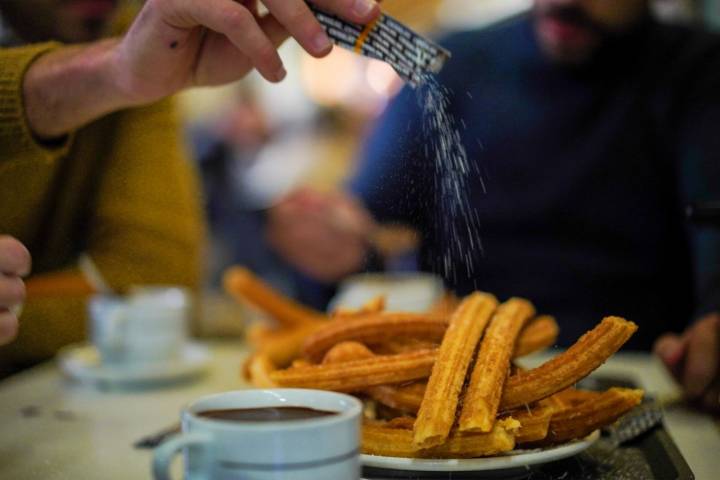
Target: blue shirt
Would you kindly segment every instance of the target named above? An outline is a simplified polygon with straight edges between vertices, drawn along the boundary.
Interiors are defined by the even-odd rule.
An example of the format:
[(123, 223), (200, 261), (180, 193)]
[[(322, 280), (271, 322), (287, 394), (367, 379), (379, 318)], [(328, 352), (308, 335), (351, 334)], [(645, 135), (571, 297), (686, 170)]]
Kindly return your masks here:
[(450, 257), (450, 276), (441, 265), (452, 241), (469, 246), (467, 221), (463, 215), (450, 216), (439, 195), (435, 159), (427, 155), (422, 125), (423, 112), (415, 91), (406, 87), (390, 105), (367, 140), (351, 189), (380, 221), (410, 224), (421, 232), (420, 268), (442, 274), (449, 287), (462, 295), (478, 288), (496, 294), (501, 300), (518, 295), (532, 300), (539, 312), (555, 315), (561, 326), (560, 345), (568, 345), (607, 315), (621, 315), (640, 324), (640, 330), (627, 346), (648, 349), (659, 334), (669, 330), (680, 331), (700, 310), (720, 307), (715, 286), (708, 287), (719, 269), (708, 254), (699, 266), (708, 295), (697, 293), (692, 256), (702, 238), (692, 233), (683, 214), (690, 198), (720, 198), (720, 39), (711, 35), (645, 21), (631, 32), (606, 44), (586, 65), (571, 67), (554, 64), (540, 52), (529, 16), (521, 16), (491, 28), (455, 34), (442, 42), (454, 55), (438, 78), (452, 93), (448, 106), (457, 122), (470, 161), (480, 174), (471, 175), (464, 189), (473, 212), (479, 219), (483, 252), (471, 259), (457, 253)]

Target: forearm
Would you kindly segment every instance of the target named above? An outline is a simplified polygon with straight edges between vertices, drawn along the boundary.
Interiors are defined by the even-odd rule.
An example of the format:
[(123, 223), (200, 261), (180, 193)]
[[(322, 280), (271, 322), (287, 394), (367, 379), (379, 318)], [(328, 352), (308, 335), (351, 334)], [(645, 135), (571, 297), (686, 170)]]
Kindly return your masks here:
[(118, 39), (109, 39), (99, 42), (78, 46), (64, 47), (41, 56), (28, 69), (23, 82), (23, 95), (28, 124), (36, 136), (42, 139), (58, 138), (106, 114), (135, 104), (131, 96), (122, 90), (117, 82), (118, 74), (114, 54)]

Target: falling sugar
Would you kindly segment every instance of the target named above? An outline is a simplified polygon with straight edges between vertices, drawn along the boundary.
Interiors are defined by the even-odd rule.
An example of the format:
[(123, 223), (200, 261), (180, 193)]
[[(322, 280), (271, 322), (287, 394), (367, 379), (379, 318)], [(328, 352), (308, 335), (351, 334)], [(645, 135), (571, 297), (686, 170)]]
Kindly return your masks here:
[[(450, 112), (452, 93), (447, 87), (440, 85), (434, 76), (425, 76), (424, 83), (417, 91), (418, 100), (423, 113), (423, 130), (426, 156), (434, 162), (435, 180), (436, 223), (435, 227), (442, 237), (440, 238), (442, 258), (437, 259), (444, 278), (457, 282), (459, 273), (455, 265), (465, 264), (465, 273), (470, 280), (475, 276), (474, 265), (483, 253), (480, 235), (480, 222), (476, 211), (472, 206), (469, 198), (472, 180), (479, 179), (484, 193), (485, 185), (476, 163), (469, 161), (456, 120)], [(461, 125), (466, 128), (463, 120)], [(458, 231), (464, 227), (465, 231)]]

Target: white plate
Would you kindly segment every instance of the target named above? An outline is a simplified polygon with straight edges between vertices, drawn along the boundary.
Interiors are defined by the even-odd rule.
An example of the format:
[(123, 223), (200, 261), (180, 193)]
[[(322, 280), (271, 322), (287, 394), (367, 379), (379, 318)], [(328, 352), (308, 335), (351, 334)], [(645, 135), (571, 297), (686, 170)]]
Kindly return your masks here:
[(102, 365), (97, 349), (91, 345), (71, 345), (61, 350), (58, 356), (58, 360), (61, 370), (70, 377), (83, 382), (94, 382), (109, 386), (125, 386), (158, 384), (180, 380), (201, 374), (207, 369), (210, 359), (210, 353), (206, 346), (195, 343), (188, 343), (184, 347), (180, 358), (174, 361), (139, 365), (117, 366)]
[(431, 308), (442, 296), (444, 292), (442, 280), (435, 275), (424, 273), (395, 273), (369, 274), (354, 275), (343, 281), (339, 287), (337, 295), (331, 300), (327, 310), (332, 311), (339, 307), (348, 308), (359, 308), (370, 300), (380, 295), (386, 295), (386, 311), (424, 312)]
[(583, 451), (593, 444), (599, 437), (599, 431), (595, 431), (584, 439), (554, 447), (542, 449), (524, 450), (514, 450), (507, 454), (493, 457), (466, 459), (418, 459), (378, 456), (361, 454), (362, 466), (383, 469), (422, 472), (484, 472), (519, 469), (550, 462), (570, 457)]

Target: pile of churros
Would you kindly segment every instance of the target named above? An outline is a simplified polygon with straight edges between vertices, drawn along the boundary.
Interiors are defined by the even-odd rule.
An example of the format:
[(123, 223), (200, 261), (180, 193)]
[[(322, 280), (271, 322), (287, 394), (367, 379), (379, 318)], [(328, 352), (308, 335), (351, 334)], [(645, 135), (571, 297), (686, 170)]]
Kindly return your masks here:
[(244, 377), (258, 387), (292, 387), (322, 389), (350, 393), (364, 400), (366, 407), (362, 436), (362, 453), (386, 456), (418, 458), (469, 458), (497, 455), (511, 450), (551, 446), (582, 438), (613, 422), (642, 401), (642, 390), (612, 388), (604, 392), (578, 390), (572, 386), (601, 365), (627, 341), (638, 326), (620, 317), (607, 317), (569, 348), (535, 369), (525, 370), (514, 364), (514, 359), (554, 345), (559, 326), (551, 316), (538, 316), (532, 303), (515, 297), (501, 303), (490, 293), (476, 292), (460, 300), (449, 295), (427, 313), (386, 312), (384, 298), (377, 298), (357, 310), (340, 310), (328, 315), (308, 308), (275, 292), (244, 268), (234, 267), (225, 274), (225, 288), (231, 295), (258, 308), (274, 320), (274, 325), (256, 324), (249, 329), (248, 340), (255, 349), (243, 368)]

